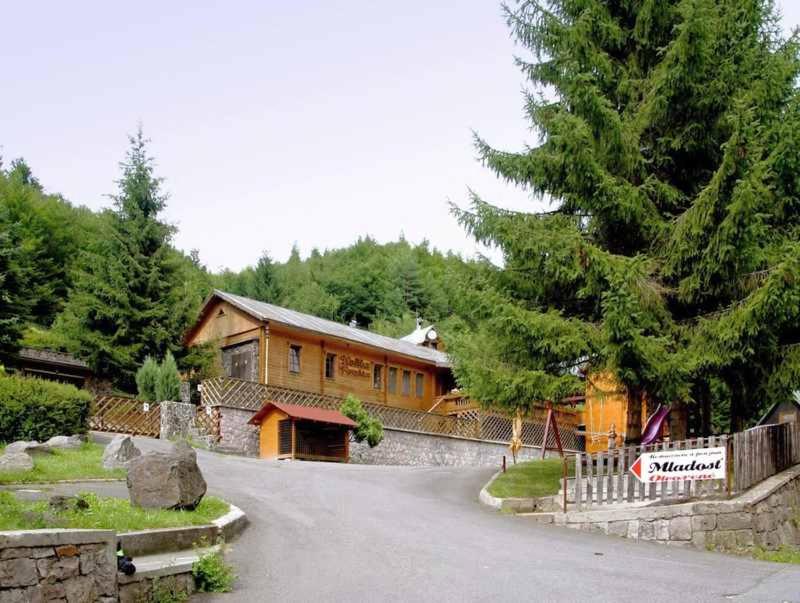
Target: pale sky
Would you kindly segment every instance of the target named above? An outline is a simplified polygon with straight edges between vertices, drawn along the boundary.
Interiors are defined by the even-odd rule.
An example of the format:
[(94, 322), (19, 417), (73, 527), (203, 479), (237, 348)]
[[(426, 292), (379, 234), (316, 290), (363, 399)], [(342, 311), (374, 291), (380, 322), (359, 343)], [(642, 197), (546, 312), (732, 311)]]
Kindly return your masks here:
[[(48, 190), (95, 209), (108, 205), (129, 134), (141, 120), (170, 198), (166, 218), (179, 227), (175, 245), (187, 251), (196, 247), (210, 269), (239, 268), (255, 262), (263, 249), (282, 262), (296, 241), (303, 252), (347, 245), (366, 233), (382, 241), (395, 240), (402, 233), (413, 243), (427, 238), (436, 248), (472, 255), (477, 248), (449, 214), (447, 200), (466, 205), (468, 186), (500, 206), (534, 210), (542, 206), (496, 178), (476, 161), (470, 130), (474, 129), (495, 146), (514, 151), (533, 141), (522, 113), (522, 76), (513, 65), (514, 46), (495, 0), (317, 1), (254, 0), (177, 2), (31, 1), (3, 4), (0, 50), (4, 88), (0, 96), (0, 151), (6, 162), (22, 155)], [(779, 0), (787, 30), (800, 22), (800, 1)]]

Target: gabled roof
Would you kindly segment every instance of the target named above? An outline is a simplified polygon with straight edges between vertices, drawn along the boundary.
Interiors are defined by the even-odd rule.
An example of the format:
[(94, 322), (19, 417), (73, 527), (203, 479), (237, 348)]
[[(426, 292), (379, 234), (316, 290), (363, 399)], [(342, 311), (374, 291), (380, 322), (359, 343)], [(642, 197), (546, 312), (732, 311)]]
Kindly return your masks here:
[(294, 419), (309, 420), (324, 423), (340, 425), (353, 428), (357, 427), (356, 423), (336, 410), (318, 408), (270, 401), (266, 403), (249, 421), (250, 424), (259, 425), (271, 409), (277, 409)]
[[(777, 401), (773, 403), (756, 424), (756, 426), (760, 426), (764, 424), (769, 416), (774, 411), (776, 407), (784, 401)], [(800, 411), (800, 391), (795, 391), (791, 400), (787, 401), (791, 403)]]
[(236, 295), (215, 289), (203, 305), (200, 316), (204, 316), (214, 299), (226, 301), (247, 314), (261, 321), (272, 322), (369, 346), (409, 357), (441, 367), (449, 367), (450, 363), (447, 355), (437, 350), (416, 345), (410, 342), (381, 335), (333, 321), (306, 314), (271, 304)]

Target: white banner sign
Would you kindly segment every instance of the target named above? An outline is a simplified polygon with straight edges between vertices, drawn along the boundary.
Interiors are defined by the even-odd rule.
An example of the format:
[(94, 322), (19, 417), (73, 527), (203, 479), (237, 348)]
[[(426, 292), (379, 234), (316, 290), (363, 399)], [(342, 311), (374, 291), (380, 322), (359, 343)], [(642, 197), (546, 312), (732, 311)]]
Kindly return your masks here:
[(643, 453), (629, 469), (640, 481), (648, 483), (675, 481), (713, 480), (726, 478), (726, 447), (716, 447), (700, 449), (671, 450)]

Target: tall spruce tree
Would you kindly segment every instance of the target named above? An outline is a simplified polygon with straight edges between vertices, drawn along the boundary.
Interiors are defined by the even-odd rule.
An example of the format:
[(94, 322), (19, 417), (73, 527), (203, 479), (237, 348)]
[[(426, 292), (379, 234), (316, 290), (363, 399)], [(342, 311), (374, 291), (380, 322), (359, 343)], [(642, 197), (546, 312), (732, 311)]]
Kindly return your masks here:
[(582, 393), (584, 385), (574, 368), (587, 364), (591, 372), (611, 371), (626, 388), (633, 405), (645, 396), (656, 401), (708, 403), (710, 395), (730, 397), (733, 426), (738, 428), (772, 400), (785, 399), (800, 383), (800, 176), (800, 101), (796, 84), (799, 67), (797, 39), (782, 40), (777, 15), (771, 0), (531, 0), (503, 7), (513, 36), (526, 53), (516, 61), (531, 86), (525, 95), (525, 110), (539, 141), (520, 152), (504, 152), (476, 138), (481, 160), (499, 176), (552, 203), (551, 211), (536, 213), (505, 212), (474, 195), (470, 210), (453, 209), (461, 223), (480, 241), (502, 250), (503, 268), (491, 268), (468, 296), (470, 336), (455, 336), (449, 346), (459, 381), (477, 398), (508, 408), (526, 408), (531, 402)]
[(65, 308), (55, 327), (71, 340), (77, 354), (88, 361), (97, 372), (112, 379), (122, 387), (132, 390), (136, 369), (147, 356), (163, 357), (168, 349), (177, 349), (189, 310), (183, 296), (177, 255), (169, 245), (174, 228), (158, 219), (165, 206), (167, 195), (162, 192), (162, 179), (155, 176), (153, 160), (147, 153), (147, 142), (140, 127), (130, 142), (125, 160), (120, 164), (122, 176), (118, 183), (118, 192), (112, 196), (114, 206), (106, 235), (96, 248), (87, 252)]

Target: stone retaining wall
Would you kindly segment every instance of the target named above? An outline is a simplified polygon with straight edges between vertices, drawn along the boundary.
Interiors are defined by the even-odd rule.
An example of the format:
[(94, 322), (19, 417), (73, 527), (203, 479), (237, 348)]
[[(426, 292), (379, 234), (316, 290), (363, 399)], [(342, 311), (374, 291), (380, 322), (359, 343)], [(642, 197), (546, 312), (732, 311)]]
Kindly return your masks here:
[[(359, 443), (351, 442), (350, 449), (351, 462), (365, 464), (394, 465), (438, 466), (500, 466), (504, 454), (511, 463), (511, 456), (507, 445), (447, 436), (425, 434), (384, 428), (384, 438), (378, 446), (371, 448), (365, 442)], [(525, 460), (541, 457), (541, 449), (527, 446), (518, 453), (518, 458)]]
[[(511, 463), (511, 456), (507, 445), (451, 436), (427, 434), (384, 427), (384, 438), (378, 446), (371, 448), (365, 443), (350, 442), (350, 462), (364, 464), (433, 466), (500, 466), (504, 454)], [(211, 447), (215, 450), (248, 456), (259, 456), (259, 427), (247, 424), (256, 411), (225, 407), (218, 407), (220, 415), (220, 439)], [(541, 448), (525, 446), (517, 456), (524, 461), (541, 456)]]
[(48, 601), (96, 601), (107, 603), (117, 601), (116, 533), (109, 530), (32, 530), (0, 533), (0, 603), (34, 603)]
[(749, 550), (756, 547), (774, 551), (784, 545), (793, 546), (800, 545), (800, 464), (766, 480), (739, 497), (729, 500), (692, 502), (680, 504), (611, 508), (603, 510), (560, 513), (554, 515), (554, 523), (572, 528), (641, 540), (649, 540), (680, 546), (688, 546), (732, 552)]

